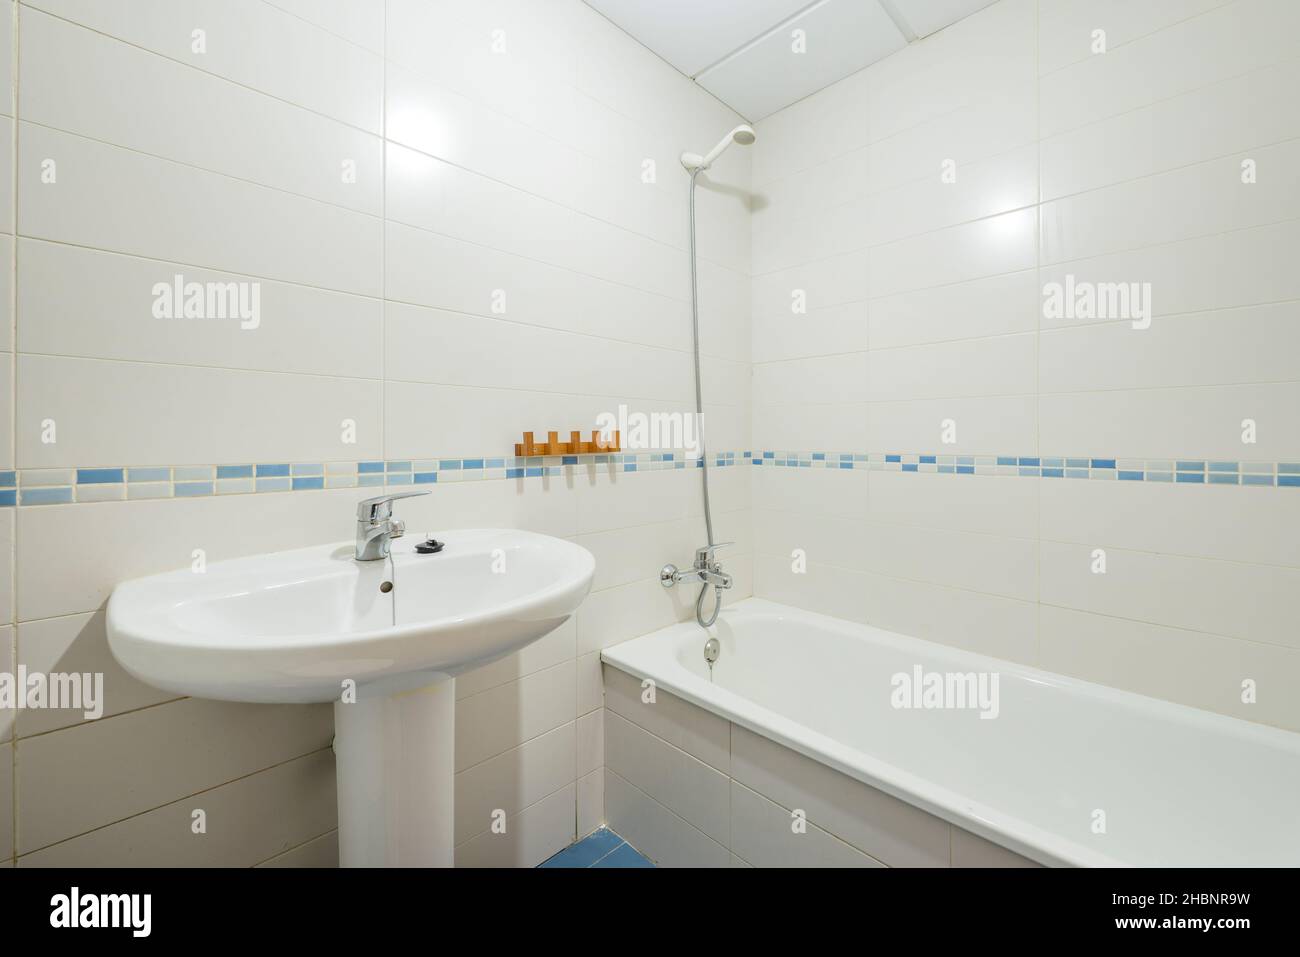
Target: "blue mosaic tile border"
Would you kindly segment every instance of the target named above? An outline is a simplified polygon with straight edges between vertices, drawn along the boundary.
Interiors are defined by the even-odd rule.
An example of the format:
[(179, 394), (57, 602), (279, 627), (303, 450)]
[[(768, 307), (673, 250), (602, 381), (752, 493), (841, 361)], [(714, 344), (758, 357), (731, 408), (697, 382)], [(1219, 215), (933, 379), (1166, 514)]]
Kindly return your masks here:
[(1250, 462), (1197, 459), (1127, 459), (1123, 458), (932, 454), (920, 453), (859, 453), (796, 451), (761, 451), (752, 453), (752, 464), (756, 466), (854, 469), (955, 474), (1005, 475), (1023, 477), (1159, 482), (1180, 484), (1279, 487), (1300, 487), (1300, 462)]
[[(537, 457), (477, 457), (301, 463), (261, 463), (183, 466), (57, 468), (0, 471), (0, 507), (350, 488), (378, 488), (469, 481), (563, 477), (580, 468), (604, 467), (608, 471), (634, 472), (702, 467), (702, 458), (679, 452), (627, 452)], [(1179, 484), (1300, 488), (1300, 462), (1253, 462), (1195, 459), (1126, 459), (1122, 458), (799, 451), (728, 451), (708, 454), (710, 467), (724, 468), (748, 462), (756, 467), (858, 469), (908, 472), (1175, 483)]]
[[(632, 472), (703, 467), (701, 458), (681, 452), (626, 452), (601, 454), (534, 457), (478, 457), (300, 463), (261, 463), (185, 466), (113, 467), (34, 469), (0, 472), (0, 507), (186, 497), (349, 488), (382, 488), (466, 481), (561, 477), (578, 468), (602, 467), (610, 471)], [(749, 452), (709, 453), (709, 467), (731, 467), (749, 459)]]

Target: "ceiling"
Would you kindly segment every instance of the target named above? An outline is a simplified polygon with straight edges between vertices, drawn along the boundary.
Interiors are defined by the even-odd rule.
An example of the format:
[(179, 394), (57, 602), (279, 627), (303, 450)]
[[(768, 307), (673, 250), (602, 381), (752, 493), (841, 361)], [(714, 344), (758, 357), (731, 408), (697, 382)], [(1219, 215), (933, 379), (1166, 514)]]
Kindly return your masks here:
[[(928, 35), (988, 5), (995, 0), (729, 0), (585, 0), (592, 8), (752, 122), (763, 118), (903, 48), (908, 42)], [(795, 53), (796, 31), (801, 31), (806, 50)]]

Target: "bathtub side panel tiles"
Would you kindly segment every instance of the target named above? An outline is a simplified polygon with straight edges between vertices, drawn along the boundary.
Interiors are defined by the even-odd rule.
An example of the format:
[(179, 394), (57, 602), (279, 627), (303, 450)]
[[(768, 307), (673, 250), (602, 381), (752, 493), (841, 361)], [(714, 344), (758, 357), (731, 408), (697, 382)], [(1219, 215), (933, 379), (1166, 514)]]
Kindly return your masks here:
[(614, 772), (607, 766), (605, 770), (605, 800), (609, 826), (659, 867), (729, 867), (730, 854), (727, 848), (715, 841)]
[(644, 688), (641, 681), (616, 668), (605, 666), (604, 670), (605, 701), (607, 709), (639, 726), (651, 734), (725, 774), (730, 772), (730, 725), (728, 721), (661, 689), (654, 688), (653, 701), (648, 700), (650, 688)]
[(741, 727), (733, 726), (733, 776), (737, 782), (790, 810), (803, 809), (809, 822), (889, 866), (942, 867), (950, 865), (949, 823)]

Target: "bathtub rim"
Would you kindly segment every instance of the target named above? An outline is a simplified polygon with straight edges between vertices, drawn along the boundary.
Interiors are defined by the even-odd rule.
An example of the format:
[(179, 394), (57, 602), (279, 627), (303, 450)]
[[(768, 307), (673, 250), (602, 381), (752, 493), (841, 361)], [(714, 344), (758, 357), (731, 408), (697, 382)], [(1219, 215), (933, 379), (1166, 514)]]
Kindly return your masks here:
[[(1118, 867), (1145, 865), (1141, 862), (1124, 861), (976, 801), (822, 734), (725, 688), (711, 685), (681, 664), (675, 656), (679, 642), (700, 630), (692, 620), (671, 625), (600, 650), (600, 660), (637, 679), (654, 681), (657, 686), (694, 705), (991, 842), (1045, 866)], [(752, 613), (809, 619), (832, 626), (866, 629), (873, 640), (953, 659), (959, 671), (996, 671), (1144, 712), (1155, 711), (1189, 725), (1248, 737), (1300, 754), (1300, 733), (1105, 686), (1011, 661), (751, 596), (726, 607), (721, 614), (729, 620)]]

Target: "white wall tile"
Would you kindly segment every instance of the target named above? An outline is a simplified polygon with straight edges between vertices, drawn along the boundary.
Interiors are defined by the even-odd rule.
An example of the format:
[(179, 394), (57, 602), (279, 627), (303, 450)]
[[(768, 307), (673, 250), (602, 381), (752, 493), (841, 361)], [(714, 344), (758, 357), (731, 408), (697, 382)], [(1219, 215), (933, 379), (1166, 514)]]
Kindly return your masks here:
[[(18, 463), (25, 468), (83, 465), (147, 465), (270, 462), (303, 462), (380, 457), (381, 386), (377, 380), (331, 378), (22, 354), (18, 364), (18, 394), (21, 413), (18, 424)], [(43, 422), (50, 418), (56, 423), (58, 442), (42, 442)], [(355, 442), (347, 442), (346, 420), (355, 424)]]
[(728, 867), (729, 854), (725, 846), (713, 840), (611, 770), (605, 768), (605, 790), (606, 810), (609, 826), (635, 848), (644, 851), (658, 867)]
[(1118, 47), (1231, 2), (1233, 0), (1151, 0), (1137, 5), (1124, 0), (1039, 0), (1039, 45), (1040, 71), (1049, 73), (1092, 56), (1092, 34), (1095, 29), (1105, 29), (1108, 50)]
[[(183, 63), (376, 133), (382, 129), (382, 58), (272, 5), (255, 0), (106, 0), (35, 0), (29, 5)], [(203, 52), (197, 52), (193, 31), (202, 29), (206, 34)]]
[(455, 840), (458, 845), (491, 828), (496, 814), (503, 811), (508, 818), (573, 782), (575, 763), (575, 725), (571, 722), (527, 741), (519, 746), (457, 773), (455, 788)]
[[(382, 305), (380, 300), (327, 291), (303, 285), (262, 280), (57, 243), (21, 239), (18, 258), (18, 348), (23, 352), (361, 378), (382, 377)], [(259, 282), (257, 325), (239, 320), (158, 319), (152, 313), (155, 283), (173, 286), (178, 273), (186, 283)], [(70, 274), (79, 278), (74, 284), (64, 281)]]
[[(142, 256), (369, 295), (380, 293), (382, 229), (378, 219), (334, 206), (35, 125), (23, 124), (19, 140), (19, 229), (23, 235)], [(43, 182), (41, 169), (46, 159), (56, 162), (57, 182)]]
[(460, 772), (573, 720), (574, 666), (571, 661), (457, 701), (456, 710), (456, 770)]
[[(949, 859), (949, 825), (944, 821), (740, 727), (733, 727), (733, 776), (738, 783), (789, 809), (804, 809), (808, 820), (888, 866), (947, 866)], [(737, 847), (736, 852), (751, 863), (760, 864)]]
[[(382, 213), (382, 146), (379, 137), (61, 19), (33, 10), (23, 13), (19, 115), (29, 121), (375, 215)], [(352, 163), (354, 176), (350, 182), (344, 176), (344, 162)]]
[[(1300, 679), (1300, 650), (1107, 617), (1043, 605), (1042, 610), (1042, 654), (1044, 667), (1093, 682), (1293, 730), (1300, 730), (1300, 705), (1289, 691)], [(1242, 703), (1243, 681), (1255, 681), (1258, 699), (1250, 704)]]
[(730, 784), (732, 824), (730, 848), (739, 859), (754, 867), (880, 867), (884, 865), (813, 824), (806, 824), (803, 831), (795, 833), (792, 826), (792, 812), (733, 780)]
[(13, 779), (14, 759), (13, 744), (0, 744), (0, 859), (7, 863), (12, 856), (14, 847), (13, 832)]
[[(1201, 631), (1270, 644), (1300, 648), (1300, 639), (1292, 626), (1300, 606), (1300, 569), (1271, 565), (1212, 560), (1110, 547), (1101, 539), (1095, 543), (1073, 544), (1046, 542), (1042, 544), (1041, 593), (1044, 603), (1115, 617)], [(1094, 553), (1100, 547), (1105, 553), (1105, 573), (1095, 573)]]
[(538, 801), (514, 816), (507, 818), (505, 833), (499, 833), (489, 830), (455, 848), (455, 866), (460, 867), (534, 867), (564, 848), (575, 839), (575, 784), (570, 784)]
[(656, 695), (653, 703), (642, 700), (642, 684), (637, 678), (607, 665), (604, 669), (605, 703), (608, 710), (638, 726), (657, 738), (725, 774), (730, 770), (730, 724), (725, 720), (670, 694)]
[(724, 846), (729, 839), (729, 809), (728, 778), (708, 765), (651, 734), (615, 712), (606, 710), (605, 715), (605, 766), (629, 783)]
[[(1246, 0), (1214, 7), (1204, 14), (1180, 21), (1109, 48), (1105, 54), (1094, 55), (1041, 78), (1041, 132), (1047, 136), (1078, 127), (1290, 58), (1294, 54), (1293, 37), (1300, 11), (1287, 0)], [(1104, 23), (1094, 23), (1088, 29), (1106, 28)], [(1117, 23), (1133, 15), (1124, 14)]]
[[(67, 673), (98, 674), (103, 676), (102, 699), (96, 703), (101, 716), (106, 717), (164, 702), (178, 696), (151, 687), (135, 679), (117, 664), (109, 649), (103, 612), (20, 623), (17, 628), (17, 662), (31, 673)], [(49, 709), (24, 710), (17, 715), (16, 730), (21, 738), (96, 719), (85, 717), (87, 708), (69, 710)]]
[(22, 812), (18, 824), (18, 852), (23, 854), (168, 803), (178, 795), (188, 795), (328, 746), (332, 733), (332, 716), (328, 706), (252, 705), (185, 699), (20, 741), (17, 799)]
[[(334, 758), (330, 750), (322, 750), (197, 794), (20, 857), (19, 867), (117, 867), (250, 866), (280, 854), (335, 825), (337, 813)], [(193, 833), (195, 811), (203, 810), (206, 833)]]
[(337, 830), (333, 830), (256, 865), (260, 867), (291, 868), (337, 868), (339, 862)]

